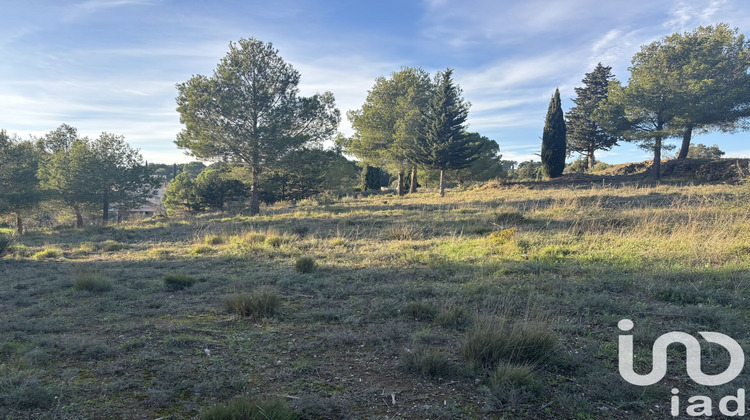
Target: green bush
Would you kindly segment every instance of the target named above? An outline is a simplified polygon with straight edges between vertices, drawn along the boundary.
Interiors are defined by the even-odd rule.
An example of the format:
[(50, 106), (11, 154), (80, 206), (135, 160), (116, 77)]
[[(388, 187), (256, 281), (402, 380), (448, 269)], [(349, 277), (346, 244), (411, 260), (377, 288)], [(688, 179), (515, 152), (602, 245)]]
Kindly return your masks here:
[(181, 274), (168, 274), (164, 276), (164, 285), (169, 289), (174, 291), (189, 288), (199, 281), (194, 278), (187, 275)]
[(229, 312), (242, 316), (257, 319), (268, 318), (272, 317), (278, 312), (282, 302), (280, 297), (276, 293), (265, 291), (237, 294), (230, 296), (226, 299), (226, 307)]
[(295, 270), (299, 273), (312, 273), (317, 269), (315, 260), (311, 257), (301, 257), (296, 260), (295, 265)]
[(201, 416), (201, 420), (294, 420), (299, 418), (299, 415), (289, 407), (285, 400), (279, 399), (259, 399), (246, 396), (242, 396), (226, 404), (222, 404), (215, 406), (204, 412)]
[(96, 293), (108, 291), (112, 289), (114, 285), (111, 279), (93, 274), (84, 274), (75, 278), (73, 288), (79, 291), (85, 291), (96, 292)]

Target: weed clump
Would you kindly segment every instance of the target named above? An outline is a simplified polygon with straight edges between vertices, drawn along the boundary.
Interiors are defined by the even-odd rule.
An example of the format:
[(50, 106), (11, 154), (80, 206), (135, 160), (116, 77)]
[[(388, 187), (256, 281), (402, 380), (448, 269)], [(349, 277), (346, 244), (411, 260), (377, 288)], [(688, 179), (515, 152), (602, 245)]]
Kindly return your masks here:
[(526, 388), (534, 388), (536, 385), (533, 368), (528, 364), (517, 364), (500, 362), (497, 366), (491, 373), (488, 379), (489, 384), (491, 389), (497, 389), (507, 387), (510, 385), (520, 386)]
[(211, 254), (217, 251), (213, 248), (213, 247), (205, 245), (201, 245), (194, 247), (191, 252), (194, 254), (198, 255), (202, 255)]
[(32, 257), (33, 259), (41, 261), (41, 260), (58, 258), (62, 257), (63, 253), (62, 249), (56, 248), (46, 248), (36, 253)]
[(295, 270), (299, 273), (304, 273), (302, 274), (310, 273), (314, 272), (317, 267), (315, 260), (311, 257), (299, 257), (295, 262)]
[(556, 352), (558, 344), (557, 336), (542, 322), (526, 321), (512, 323), (503, 317), (484, 316), (476, 320), (472, 328), (465, 337), (458, 352), (464, 360), (472, 364), (487, 367), (497, 366), (500, 362), (523, 363), (536, 363), (546, 360)]
[(188, 288), (194, 285), (198, 280), (190, 276), (183, 274), (168, 274), (164, 276), (164, 285), (169, 289), (174, 291), (181, 290)]
[(448, 358), (444, 353), (433, 350), (428, 351), (421, 347), (418, 347), (412, 350), (405, 350), (401, 356), (403, 369), (408, 372), (412, 372), (427, 376), (437, 377), (446, 376), (451, 373), (451, 366)]
[(456, 306), (444, 307), (437, 315), (435, 319), (436, 323), (444, 328), (449, 328), (464, 329), (470, 322), (471, 318), (468, 311), (465, 306), (458, 305)]
[(495, 244), (502, 244), (506, 243), (514, 236), (517, 231), (516, 227), (493, 232), (492, 232), (490, 236), (490, 240)]
[(423, 239), (425, 233), (423, 229), (417, 226), (410, 224), (398, 224), (387, 227), (383, 232), (384, 239), (391, 240), (403, 241), (412, 240), (418, 240)]
[(279, 236), (270, 236), (265, 238), (265, 244), (275, 248), (280, 247), (285, 241), (283, 237)]
[(127, 244), (119, 242), (112, 240), (106, 240), (100, 244), (100, 249), (105, 252), (115, 252), (127, 249), (129, 247)]
[(237, 294), (230, 296), (226, 299), (226, 307), (229, 312), (237, 315), (254, 319), (270, 318), (277, 314), (282, 303), (281, 299), (277, 294), (267, 291), (262, 291), (258, 292)]
[(220, 245), (225, 243), (225, 239), (220, 235), (211, 235), (204, 238), (204, 243), (207, 245)]
[(418, 321), (432, 321), (436, 316), (438, 311), (433, 305), (428, 303), (417, 301), (413, 301), (406, 304), (404, 308), (403, 313), (408, 317), (414, 319)]
[(114, 284), (111, 279), (93, 274), (84, 274), (76, 277), (74, 281), (73, 288), (79, 291), (87, 291), (97, 293), (105, 292), (110, 290), (113, 288)]
[(279, 399), (259, 399), (246, 396), (242, 396), (228, 403), (215, 406), (204, 412), (201, 416), (201, 420), (295, 420), (299, 418), (299, 415), (289, 407), (285, 400)]

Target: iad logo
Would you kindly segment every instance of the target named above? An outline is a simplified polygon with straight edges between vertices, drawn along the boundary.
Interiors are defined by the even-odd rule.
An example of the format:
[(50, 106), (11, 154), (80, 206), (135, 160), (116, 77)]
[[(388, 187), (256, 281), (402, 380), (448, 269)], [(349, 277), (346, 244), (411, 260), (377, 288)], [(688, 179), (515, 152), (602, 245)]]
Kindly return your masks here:
[[(657, 383), (665, 376), (667, 369), (667, 349), (670, 344), (682, 344), (686, 349), (686, 369), (690, 378), (698, 384), (709, 386), (723, 385), (735, 379), (741, 372), (744, 366), (745, 356), (742, 348), (735, 340), (728, 336), (717, 332), (699, 332), (698, 334), (709, 342), (718, 344), (727, 349), (730, 355), (730, 364), (724, 372), (714, 375), (704, 374), (701, 369), (701, 346), (697, 339), (693, 336), (683, 332), (669, 332), (657, 338), (653, 345), (652, 356), (652, 371), (644, 376), (634, 372), (633, 365), (633, 335), (619, 335), (619, 372), (626, 381), (634, 385), (645, 386)], [(623, 331), (632, 331), (634, 324), (630, 319), (624, 319), (618, 322), (618, 328)]]
[[(742, 348), (736, 341), (727, 335), (715, 332), (698, 332), (700, 336), (708, 342), (717, 344), (725, 348), (729, 352), (730, 358), (729, 366), (721, 373), (713, 375), (703, 373), (701, 366), (701, 346), (698, 340), (693, 336), (683, 332), (669, 332), (658, 337), (652, 347), (652, 365), (651, 372), (647, 374), (639, 374), (634, 371), (633, 335), (619, 335), (619, 372), (626, 381), (636, 386), (646, 386), (654, 384), (663, 379), (667, 371), (667, 347), (672, 344), (682, 344), (686, 350), (686, 370), (689, 377), (695, 382), (702, 385), (711, 386), (723, 385), (735, 379), (741, 372), (744, 366), (745, 356)], [(721, 398), (718, 408), (721, 414), (732, 417), (745, 415), (745, 389), (737, 389), (737, 396), (731, 395)], [(686, 407), (685, 413), (690, 416), (711, 416), (713, 412), (713, 404), (711, 398), (699, 395), (690, 397), (687, 402), (692, 404)], [(680, 406), (679, 389), (672, 389), (671, 414), (676, 417), (680, 414)], [(618, 327), (621, 331), (628, 332), (634, 328), (634, 323), (628, 319), (619, 320)], [(735, 405), (734, 409), (729, 408), (730, 404)]]

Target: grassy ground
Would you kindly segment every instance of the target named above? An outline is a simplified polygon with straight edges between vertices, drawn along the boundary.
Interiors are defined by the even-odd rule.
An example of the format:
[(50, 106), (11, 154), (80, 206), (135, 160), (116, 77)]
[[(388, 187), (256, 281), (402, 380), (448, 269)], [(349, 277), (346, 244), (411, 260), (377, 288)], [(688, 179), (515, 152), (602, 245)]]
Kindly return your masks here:
[[(17, 239), (11, 253), (0, 260), (0, 418), (163, 418), (217, 417), (206, 411), (243, 395), (284, 405), (303, 418), (575, 418), (582, 419), (669, 418), (670, 389), (677, 386), (683, 396), (702, 394), (717, 399), (747, 385), (742, 375), (727, 387), (707, 388), (693, 384), (685, 375), (683, 350), (673, 348), (668, 375), (660, 384), (644, 388), (628, 385), (617, 372), (617, 322), (623, 318), (633, 319), (638, 371), (650, 370), (650, 347), (656, 337), (668, 331), (716, 331), (728, 334), (748, 349), (750, 310), (750, 187), (741, 185), (662, 186), (533, 186), (489, 185), (440, 198), (427, 192), (400, 198), (380, 195), (322, 205), (311, 201), (293, 208), (269, 208), (259, 217), (220, 215), (146, 222), (116, 227), (34, 232)], [(704, 342), (703, 368), (708, 374), (724, 370), (726, 353)], [(255, 409), (260, 404), (234, 400)]]

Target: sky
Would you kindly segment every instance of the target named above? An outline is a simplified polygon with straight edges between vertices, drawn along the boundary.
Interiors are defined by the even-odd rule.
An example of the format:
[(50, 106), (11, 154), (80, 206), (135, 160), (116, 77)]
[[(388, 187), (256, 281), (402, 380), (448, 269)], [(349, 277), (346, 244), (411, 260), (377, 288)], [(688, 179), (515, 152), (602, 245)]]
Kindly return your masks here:
[[(750, 8), (745, 0), (523, 0), (413, 0), (265, 0), (0, 0), (3, 19), (0, 35), (0, 128), (24, 138), (43, 135), (64, 123), (76, 127), (81, 135), (96, 137), (102, 132), (120, 134), (150, 162), (179, 163), (194, 160), (173, 144), (181, 126), (175, 105), (176, 85), (197, 74), (210, 75), (232, 42), (246, 37), (273, 43), (282, 58), (301, 72), (300, 93), (305, 96), (330, 90), (342, 115), (340, 133), (353, 134), (345, 111), (360, 108), (376, 78), (387, 76), (405, 66), (420, 67), (432, 74), (450, 67), (466, 101), (471, 103), (467, 128), (497, 141), (504, 159), (537, 161), (544, 121), (551, 96), (559, 87), (565, 112), (573, 106), (574, 90), (599, 61), (611, 67), (616, 78), (626, 83), (631, 58), (643, 46), (673, 33), (724, 22), (746, 34), (750, 29)], [(731, 157), (750, 157), (750, 131), (732, 134), (712, 133), (693, 137), (694, 143), (717, 144)], [(596, 156), (609, 164), (649, 159), (649, 154), (628, 143)]]

